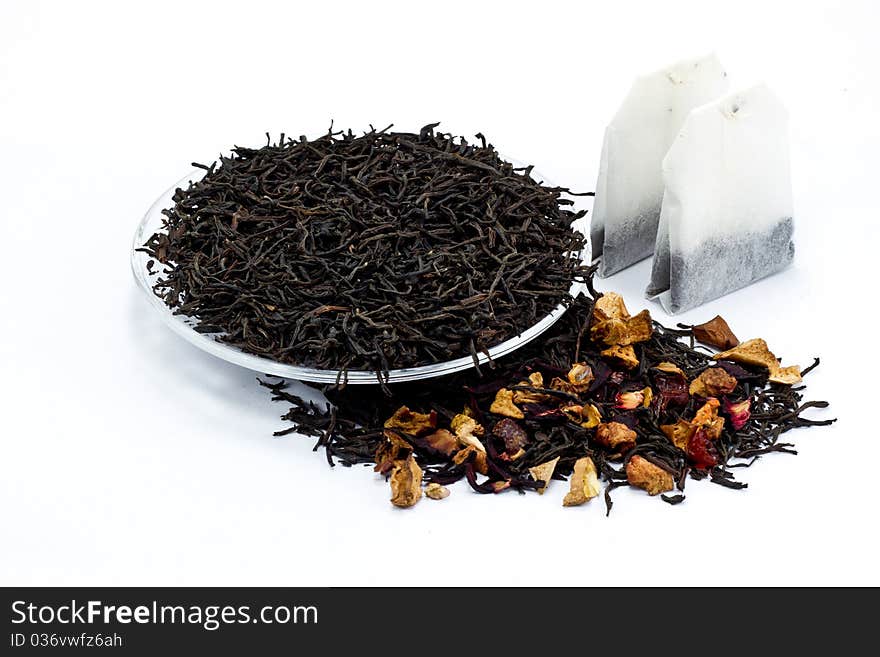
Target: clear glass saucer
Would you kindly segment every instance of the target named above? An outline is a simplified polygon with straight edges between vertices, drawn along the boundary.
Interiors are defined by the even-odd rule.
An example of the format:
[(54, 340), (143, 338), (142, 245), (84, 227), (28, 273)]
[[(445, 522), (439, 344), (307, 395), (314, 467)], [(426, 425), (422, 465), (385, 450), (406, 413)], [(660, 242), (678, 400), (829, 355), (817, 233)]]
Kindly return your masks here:
[[(215, 335), (200, 333), (195, 330), (196, 320), (173, 312), (152, 290), (154, 279), (161, 271), (161, 265), (154, 266), (152, 273), (147, 269), (147, 262), (152, 259), (145, 253), (138, 251), (152, 234), (162, 229), (162, 210), (173, 206), (173, 194), (177, 188), (186, 188), (190, 182), (198, 181), (205, 174), (204, 170), (194, 169), (167, 190), (154, 202), (138, 225), (132, 242), (131, 265), (136, 282), (148, 301), (169, 328), (193, 345), (214, 356), (257, 372), (284, 378), (320, 383), (336, 383), (340, 376), (338, 370), (322, 370), (288, 364), (244, 352), (240, 348), (218, 341)], [(561, 304), (540, 321), (520, 334), (497, 345), (478, 355), (481, 364), (508, 354), (539, 336), (557, 321), (567, 309)], [(387, 382), (392, 383), (425, 379), (444, 375), (474, 367), (474, 359), (469, 355), (448, 361), (419, 367), (390, 370)], [(341, 379), (350, 384), (378, 384), (377, 374), (373, 371), (350, 371)], [(586, 245), (581, 254), (582, 259), (588, 262), (590, 253), (588, 221), (586, 217), (575, 222), (574, 228), (585, 235)], [(574, 283), (569, 291), (573, 297), (585, 291), (583, 283)], [(553, 185), (533, 170), (532, 177), (549, 185)]]

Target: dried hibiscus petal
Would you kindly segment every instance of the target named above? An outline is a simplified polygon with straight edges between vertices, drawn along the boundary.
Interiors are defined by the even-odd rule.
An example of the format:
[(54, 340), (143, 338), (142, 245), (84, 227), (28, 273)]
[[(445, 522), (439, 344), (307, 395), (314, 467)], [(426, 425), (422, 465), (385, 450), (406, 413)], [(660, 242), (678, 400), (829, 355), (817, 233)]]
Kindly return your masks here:
[(599, 360), (594, 363), (593, 368), (595, 378), (590, 387), (590, 391), (596, 390), (605, 384), (613, 371), (604, 361)]
[(619, 423), (631, 429), (635, 429), (638, 425), (638, 418), (632, 414), (624, 413), (618, 413), (613, 416), (610, 421)]
[(757, 378), (756, 376), (742, 367), (730, 361), (719, 361), (716, 365), (735, 378), (740, 381)]
[(701, 427), (695, 431), (688, 441), (686, 452), (689, 459), (694, 466), (701, 469), (707, 469), (715, 466), (718, 462), (714, 445), (707, 435), (706, 429)]
[(559, 421), (566, 417), (561, 409), (539, 404), (527, 404), (523, 406), (525, 414), (529, 420), (535, 420), (545, 422)]
[(683, 406), (688, 402), (689, 396), (686, 378), (683, 373), (673, 373), (662, 370), (654, 375), (654, 383), (657, 390), (657, 396), (658, 400), (657, 405), (658, 412), (663, 412), (670, 406)]

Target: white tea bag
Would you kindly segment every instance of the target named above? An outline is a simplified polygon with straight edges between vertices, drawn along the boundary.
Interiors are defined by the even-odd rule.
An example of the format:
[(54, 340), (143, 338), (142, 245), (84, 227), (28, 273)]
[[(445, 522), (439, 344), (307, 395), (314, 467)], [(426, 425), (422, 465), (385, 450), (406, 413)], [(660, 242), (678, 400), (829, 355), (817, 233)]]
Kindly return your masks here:
[(657, 297), (669, 313), (682, 312), (752, 283), (787, 266), (793, 259), (793, 215), (786, 111), (778, 99), (762, 84), (707, 104), (692, 111), (664, 160), (662, 168), (665, 188), (650, 285), (646, 291), (648, 298)]
[(683, 61), (637, 79), (605, 132), (591, 225), (593, 259), (603, 256), (598, 272), (600, 276), (609, 276), (651, 255), (654, 247), (663, 191), (661, 163), (691, 109), (721, 96), (727, 89), (726, 74), (715, 54), (705, 57)]

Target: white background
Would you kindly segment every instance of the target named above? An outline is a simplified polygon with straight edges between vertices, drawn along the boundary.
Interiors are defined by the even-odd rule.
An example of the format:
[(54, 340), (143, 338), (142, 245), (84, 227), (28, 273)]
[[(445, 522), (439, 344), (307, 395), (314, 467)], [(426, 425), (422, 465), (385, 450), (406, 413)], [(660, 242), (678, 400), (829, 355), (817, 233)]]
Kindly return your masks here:
[[(876, 3), (566, 3), (549, 2), (335, 3), (44, 3), (3, 1), (0, 13), (0, 584), (173, 585), (513, 584), (880, 584), (877, 561), (878, 491), (877, 287), (878, 231), (878, 11)], [(391, 507), (387, 485), (368, 469), (329, 469), (308, 438), (272, 438), (284, 408), (257, 386), (254, 374), (201, 353), (164, 328), (134, 285), (127, 262), (132, 231), (152, 200), (198, 161), (209, 161), (233, 144), (260, 145), (266, 132), (316, 136), (330, 126), (416, 128), (439, 119), (444, 129), (469, 136), (482, 130), (505, 154), (534, 164), (556, 183), (593, 190), (603, 129), (636, 74), (716, 49), (736, 86), (765, 80), (790, 108), (798, 254), (790, 270), (680, 317), (700, 321), (722, 312), (740, 338), (763, 337), (788, 364), (823, 357), (823, 366), (807, 377), (809, 397), (832, 400), (837, 426), (793, 432), (800, 456), (772, 455), (742, 474), (751, 487), (741, 493), (692, 480), (686, 503), (673, 508), (638, 491), (618, 490), (610, 519), (599, 499), (577, 509), (560, 506), (567, 485), (554, 481), (546, 495), (476, 496), (463, 482), (442, 502), (424, 500), (408, 512)], [(650, 269), (648, 261), (599, 285), (625, 293), (633, 312), (647, 306), (661, 321), (669, 318), (640, 296)]]

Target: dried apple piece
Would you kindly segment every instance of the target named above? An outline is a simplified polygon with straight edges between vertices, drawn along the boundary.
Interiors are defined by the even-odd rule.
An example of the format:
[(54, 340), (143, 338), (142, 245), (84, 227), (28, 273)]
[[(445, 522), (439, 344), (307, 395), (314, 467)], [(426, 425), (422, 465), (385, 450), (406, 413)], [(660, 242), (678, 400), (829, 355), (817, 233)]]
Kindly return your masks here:
[(578, 392), (584, 392), (587, 390), (594, 379), (594, 376), (591, 367), (585, 363), (574, 363), (570, 369), (567, 375), (568, 382), (573, 389)]
[(445, 429), (439, 429), (424, 438), (425, 442), (434, 449), (448, 456), (455, 452), (459, 446), (458, 438), (451, 432)]
[(801, 381), (800, 369), (796, 366), (782, 367), (763, 339), (759, 338), (744, 342), (731, 349), (714, 355), (713, 360), (728, 360), (740, 363), (764, 367), (768, 369), (770, 381), (787, 385), (791, 385)]
[(624, 346), (630, 344), (634, 344), (646, 341), (650, 339), (653, 333), (653, 323), (649, 311), (646, 309), (626, 321), (626, 332), (625, 341), (616, 343)]
[(540, 481), (544, 482), (543, 486), (536, 491), (540, 494), (543, 494), (552, 477), (560, 457), (555, 457), (554, 459), (547, 461), (529, 469), (530, 474), (535, 481)]
[(501, 388), (496, 394), (495, 398), (490, 407), (490, 412), (495, 414), (517, 419), (523, 419), (524, 415), (521, 409), (516, 406), (513, 401), (513, 391), (506, 388)]
[(626, 319), (630, 317), (623, 298), (620, 294), (613, 292), (606, 292), (595, 301), (593, 312), (593, 322), (603, 321), (611, 319)]
[(596, 428), (595, 439), (600, 445), (617, 452), (623, 452), (635, 446), (637, 436), (636, 432), (631, 429), (623, 423), (613, 421), (606, 423), (602, 423)]
[(781, 367), (777, 365), (775, 371), (771, 368), (769, 379), (769, 381), (786, 385), (792, 385), (801, 382), (802, 378), (799, 366), (791, 366)]
[(411, 446), (405, 441), (394, 431), (387, 429), (383, 431), (384, 440), (377, 446), (374, 458), (375, 464), (374, 471), (385, 475), (392, 467), (402, 451), (411, 449)]
[(395, 429), (410, 435), (417, 436), (427, 433), (436, 428), (437, 424), (437, 414), (433, 411), (427, 414), (412, 411), (406, 406), (401, 406), (384, 424), (385, 429)]
[(599, 425), (601, 421), (601, 414), (598, 408), (591, 404), (566, 404), (559, 409), (572, 421), (584, 428), (593, 428)]
[(449, 496), (450, 492), (448, 488), (437, 483), (433, 482), (426, 486), (424, 493), (428, 498), (435, 500), (443, 499)]
[(471, 433), (478, 436), (484, 435), (484, 429), (469, 413), (466, 408), (466, 412), (460, 413), (453, 417), (450, 423), (450, 427), (453, 432), (457, 434), (461, 431), (465, 433)]
[(421, 487), (422, 471), (411, 453), (405, 460), (395, 461), (390, 480), (392, 495), (391, 502), (396, 506), (403, 508), (411, 507), (417, 503), (422, 494)]
[(591, 337), (594, 341), (603, 343), (610, 346), (616, 345), (625, 346), (646, 341), (651, 338), (653, 331), (652, 321), (648, 310), (643, 310), (638, 315), (625, 319), (610, 319), (598, 322), (591, 329)]
[(466, 445), (453, 455), (453, 463), (458, 466), (466, 462), (473, 453), (474, 457), (473, 463), (475, 470), (481, 474), (486, 475), (488, 472), (488, 467), (487, 454), (484, 448), (473, 445)]
[(696, 429), (704, 429), (706, 436), (709, 440), (715, 440), (720, 436), (724, 423), (724, 418), (718, 416), (718, 411), (721, 403), (715, 398), (709, 398), (706, 402), (696, 413), (694, 419), (691, 423)]
[(728, 394), (736, 388), (737, 380), (720, 367), (712, 367), (705, 370), (695, 379), (691, 383), (689, 390), (690, 394), (706, 398), (711, 397), (716, 397)]
[(484, 428), (472, 418), (465, 416), (464, 420), (457, 423), (456, 436), (462, 449), (457, 452), (453, 458), (454, 464), (461, 464), (468, 458), (471, 453), (475, 453), (474, 464), (475, 469), (482, 474), (487, 474), (488, 470), (487, 453), (486, 448), (477, 436), (484, 434)]
[(584, 428), (593, 428), (599, 425), (601, 421), (601, 414), (598, 408), (592, 404), (585, 404), (582, 408), (581, 415), (583, 419), (581, 426)]
[(761, 338), (756, 338), (752, 340), (747, 340), (732, 348), (716, 354), (711, 357), (715, 360), (731, 360), (736, 363), (743, 363), (747, 365), (760, 365), (764, 367), (770, 367), (770, 363), (777, 363), (776, 358), (767, 346), (767, 343)]
[(716, 354), (712, 357), (715, 360), (729, 360), (745, 364), (767, 367), (768, 369), (774, 363), (778, 363), (776, 358), (769, 349), (765, 340), (759, 338), (755, 338), (739, 344), (735, 347)]
[(688, 442), (696, 429), (692, 424), (684, 420), (679, 420), (674, 424), (661, 425), (660, 428), (670, 441), (682, 451), (687, 451)]
[[(528, 390), (515, 390), (513, 394), (513, 401), (515, 404), (536, 403), (542, 403), (551, 398), (546, 393), (542, 393)], [(539, 372), (534, 372), (528, 376), (528, 380), (521, 381), (516, 385), (521, 386), (525, 386), (533, 388), (544, 388), (543, 375)]]
[(679, 375), (684, 378), (686, 378), (685, 373), (678, 366), (673, 363), (666, 361), (664, 361), (655, 366), (654, 369), (658, 370), (667, 374), (675, 374)]
[(627, 331), (626, 320), (620, 319), (610, 319), (596, 322), (590, 330), (590, 334), (593, 341), (603, 343), (607, 345), (613, 345), (622, 343), (625, 338)]
[(633, 486), (643, 489), (651, 496), (672, 490), (674, 486), (674, 479), (670, 473), (651, 462), (638, 455), (634, 455), (627, 463), (625, 468), (628, 482)]
[(618, 363), (627, 369), (632, 369), (638, 366), (639, 362), (632, 346), (622, 346), (615, 345), (601, 351), (601, 355), (611, 359)]
[(575, 506), (580, 505), (599, 495), (601, 489), (598, 478), (597, 471), (591, 457), (582, 457), (575, 462), (573, 472), (570, 479), (570, 491), (566, 495), (563, 501), (563, 506)]
[(739, 341), (726, 322), (719, 314), (711, 320), (705, 323), (693, 326), (692, 329), (695, 339), (704, 344), (722, 350), (731, 349), (739, 344)]

